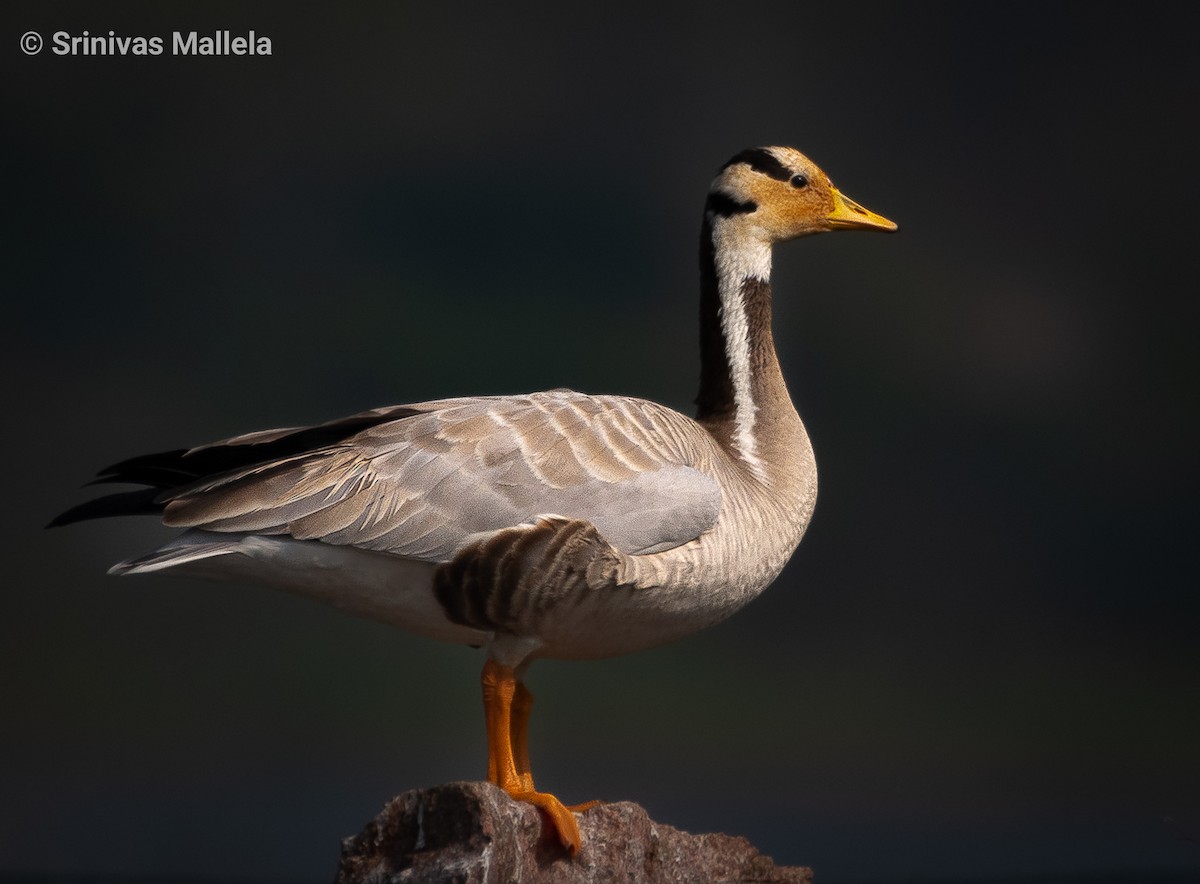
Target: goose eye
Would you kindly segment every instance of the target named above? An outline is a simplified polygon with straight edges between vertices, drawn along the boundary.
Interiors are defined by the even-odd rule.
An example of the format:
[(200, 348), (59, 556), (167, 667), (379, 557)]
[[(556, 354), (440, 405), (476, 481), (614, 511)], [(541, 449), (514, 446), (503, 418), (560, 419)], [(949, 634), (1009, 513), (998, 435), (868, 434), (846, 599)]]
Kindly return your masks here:
[(790, 180), (791, 185), (796, 188), (799, 189), (806, 187), (809, 183), (807, 178), (803, 175), (798, 174), (792, 177)]

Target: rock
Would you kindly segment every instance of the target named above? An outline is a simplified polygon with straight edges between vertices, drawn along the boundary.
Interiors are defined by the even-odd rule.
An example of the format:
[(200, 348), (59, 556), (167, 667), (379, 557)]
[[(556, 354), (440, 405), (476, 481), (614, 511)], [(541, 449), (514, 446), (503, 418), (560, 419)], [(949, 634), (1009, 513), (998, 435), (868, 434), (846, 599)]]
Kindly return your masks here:
[(360, 834), (344, 839), (336, 884), (418, 884), (422, 882), (465, 884), (494, 884), (554, 882), (560, 884), (643, 882), (654, 884), (705, 882), (755, 882), (759, 884), (810, 884), (813, 872), (805, 867), (778, 867), (743, 838), (720, 834), (693, 835), (651, 820), (643, 807), (627, 802), (597, 805), (578, 816), (584, 846), (572, 859), (553, 837), (544, 837), (540, 812), (531, 805), (511, 800), (503, 791), (488, 783), (463, 782), (407, 792), (391, 800)]

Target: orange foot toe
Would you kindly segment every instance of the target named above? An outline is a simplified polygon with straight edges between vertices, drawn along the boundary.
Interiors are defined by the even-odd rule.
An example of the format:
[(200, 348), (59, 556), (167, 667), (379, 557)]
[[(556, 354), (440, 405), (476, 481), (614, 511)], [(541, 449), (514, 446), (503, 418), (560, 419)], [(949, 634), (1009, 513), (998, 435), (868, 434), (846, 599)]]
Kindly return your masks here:
[(574, 813), (581, 813), (606, 803), (601, 800), (591, 800), (585, 802), (569, 805), (567, 805), (567, 809)]
[(559, 841), (573, 855), (577, 853), (581, 845), (581, 835), (571, 809), (566, 806), (555, 796), (549, 793), (519, 790), (507, 793), (515, 800), (531, 803), (545, 813), (554, 829)]

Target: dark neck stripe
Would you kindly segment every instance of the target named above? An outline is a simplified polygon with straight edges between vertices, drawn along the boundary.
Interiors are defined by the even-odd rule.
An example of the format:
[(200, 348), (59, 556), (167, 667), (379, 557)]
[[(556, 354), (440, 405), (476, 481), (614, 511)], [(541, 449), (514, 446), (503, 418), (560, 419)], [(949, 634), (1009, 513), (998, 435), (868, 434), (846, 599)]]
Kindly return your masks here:
[(748, 342), (749, 367), (756, 405), (759, 397), (758, 383), (771, 374), (770, 363), (775, 357), (771, 328), (771, 289), (769, 281), (752, 278), (728, 281), (737, 287), (735, 291), (723, 292), (717, 270), (718, 249), (714, 237), (715, 216), (706, 213), (701, 229), (699, 254), (700, 284), (700, 384), (696, 401), (696, 418), (711, 428), (724, 426), (718, 433), (735, 433), (738, 405), (731, 356), (722, 317), (727, 307), (723, 302), (723, 296), (737, 299), (740, 310), (744, 312)]
[(787, 181), (791, 178), (793, 173), (769, 151), (763, 147), (744, 150), (729, 160), (721, 169), (721, 172), (733, 165), (741, 163), (747, 164), (756, 171), (781, 181)]
[(758, 207), (756, 203), (750, 200), (740, 202), (720, 191), (709, 192), (705, 206), (705, 211), (721, 217), (730, 217), (734, 215), (750, 213), (756, 211)]

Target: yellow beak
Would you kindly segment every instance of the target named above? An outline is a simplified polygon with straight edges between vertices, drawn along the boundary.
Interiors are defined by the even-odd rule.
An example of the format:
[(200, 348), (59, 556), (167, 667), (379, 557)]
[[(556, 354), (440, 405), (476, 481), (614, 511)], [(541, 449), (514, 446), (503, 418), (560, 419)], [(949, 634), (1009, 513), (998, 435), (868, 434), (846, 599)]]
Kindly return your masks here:
[(874, 213), (859, 205), (833, 188), (834, 207), (826, 219), (831, 229), (854, 229), (877, 230), (890, 232), (898, 230), (898, 225), (884, 217)]

